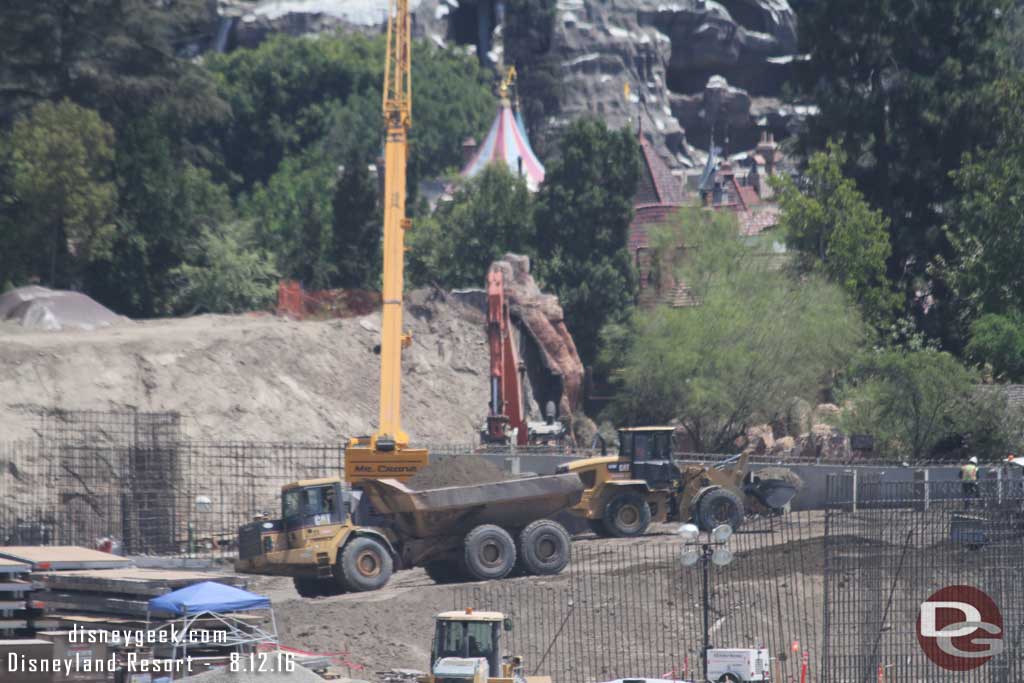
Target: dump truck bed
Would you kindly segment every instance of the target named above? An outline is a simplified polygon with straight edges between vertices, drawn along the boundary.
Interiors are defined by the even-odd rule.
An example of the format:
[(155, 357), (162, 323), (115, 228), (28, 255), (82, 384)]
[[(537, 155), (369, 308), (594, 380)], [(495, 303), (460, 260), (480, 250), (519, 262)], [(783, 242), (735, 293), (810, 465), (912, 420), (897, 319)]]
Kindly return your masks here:
[(585, 488), (575, 473), (512, 480), (492, 483), (421, 490), (411, 490), (395, 479), (364, 480), (361, 484), (376, 513), (387, 516), (398, 531), (415, 539), (462, 534), (478, 524), (494, 524), (507, 528), (524, 527), (533, 521), (552, 515), (578, 502)]

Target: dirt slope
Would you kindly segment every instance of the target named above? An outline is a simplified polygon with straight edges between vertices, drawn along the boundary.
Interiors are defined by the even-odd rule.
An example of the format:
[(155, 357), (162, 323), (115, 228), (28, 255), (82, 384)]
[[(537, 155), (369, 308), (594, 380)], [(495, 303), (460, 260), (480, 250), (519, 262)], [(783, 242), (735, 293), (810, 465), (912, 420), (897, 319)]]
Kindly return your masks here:
[[(103, 410), (131, 408), (150, 411), (178, 411), (187, 417), (187, 434), (194, 439), (327, 441), (372, 431), (377, 416), (379, 357), (373, 349), (379, 342), (380, 314), (343, 320), (294, 322), (267, 316), (207, 316), (128, 323), (97, 331), (27, 332), (17, 327), (0, 324), (0, 441), (30, 437), (42, 409)], [(404, 353), (403, 423), (412, 438), (422, 441), (469, 441), (481, 426), (486, 413), (488, 365), (482, 314), (469, 306), (434, 292), (416, 291), (407, 298), (406, 328), (413, 333), (413, 346)]]

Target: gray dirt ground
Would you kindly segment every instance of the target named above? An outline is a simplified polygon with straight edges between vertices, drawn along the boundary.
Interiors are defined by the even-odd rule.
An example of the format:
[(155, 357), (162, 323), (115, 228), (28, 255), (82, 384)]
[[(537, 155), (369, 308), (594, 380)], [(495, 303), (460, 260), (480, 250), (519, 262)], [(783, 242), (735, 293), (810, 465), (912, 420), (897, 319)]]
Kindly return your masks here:
[[(373, 349), (379, 342), (379, 314), (342, 320), (293, 322), (267, 315), (218, 316), (214, 315), (126, 323), (96, 331), (31, 332), (9, 324), (0, 324), (0, 441), (29, 438), (43, 409), (176, 411), (187, 417), (186, 428), (190, 438), (216, 440), (335, 441), (350, 435), (370, 433), (377, 418), (379, 356)], [(469, 442), (482, 426), (488, 399), (488, 355), (482, 314), (464, 304), (421, 290), (407, 296), (406, 327), (413, 335), (413, 346), (404, 353), (403, 416), (405, 430), (417, 441)]]
[[(455, 594), (466, 587), (437, 585), (420, 569), (398, 572), (386, 588), (376, 592), (310, 599), (298, 598), (288, 578), (250, 576), (249, 589), (272, 597), (282, 642), (293, 647), (323, 654), (343, 653), (353, 668), (344, 674), (373, 680), (375, 673), (395, 668), (426, 669), (428, 661), (434, 614), (454, 608)], [(622, 589), (622, 579), (637, 572), (636, 558), (657, 546), (677, 548), (678, 538), (671, 533), (675, 526), (658, 525), (653, 533), (637, 539), (614, 539), (578, 538), (574, 543), (574, 571), (584, 571), (608, 591), (607, 599), (616, 602), (614, 591)], [(795, 539), (780, 535), (775, 539), (751, 538), (737, 544), (740, 557), (733, 576), (735, 592), (719, 597), (725, 602), (765, 590), (765, 566), (779, 569), (784, 565), (772, 558), (788, 552), (786, 543)], [(556, 577), (527, 577), (507, 579), (501, 582), (470, 584), (490, 591), (500, 583), (513, 590), (520, 602), (505, 609), (521, 613), (538, 609), (540, 603), (563, 591), (571, 580), (569, 570)], [(676, 609), (653, 595), (636, 605), (654, 622)], [(816, 610), (821, 601), (820, 566), (809, 566), (806, 588), (811, 593), (807, 596)], [(817, 523), (800, 531), (803, 538), (820, 540), (824, 527)], [(664, 578), (670, 582), (678, 570), (673, 549), (671, 565), (648, 570), (667, 574)], [(792, 577), (783, 580), (782, 592), (797, 590)], [(759, 549), (755, 555), (742, 552), (748, 543), (756, 543)], [(699, 612), (695, 603), (686, 608), (694, 619)], [(591, 647), (592, 643), (580, 643), (567, 649)]]

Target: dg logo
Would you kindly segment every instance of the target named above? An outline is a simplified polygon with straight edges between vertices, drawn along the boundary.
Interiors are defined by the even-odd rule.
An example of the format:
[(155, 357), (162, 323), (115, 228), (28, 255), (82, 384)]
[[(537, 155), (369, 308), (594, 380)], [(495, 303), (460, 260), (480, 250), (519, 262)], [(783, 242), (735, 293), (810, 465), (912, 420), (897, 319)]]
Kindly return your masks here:
[(922, 603), (917, 623), (917, 636), (921, 647), (930, 660), (943, 669), (958, 672), (970, 671), (982, 666), (1003, 650), (1003, 618), (997, 605), (986, 593), (972, 586), (960, 585), (942, 588)]

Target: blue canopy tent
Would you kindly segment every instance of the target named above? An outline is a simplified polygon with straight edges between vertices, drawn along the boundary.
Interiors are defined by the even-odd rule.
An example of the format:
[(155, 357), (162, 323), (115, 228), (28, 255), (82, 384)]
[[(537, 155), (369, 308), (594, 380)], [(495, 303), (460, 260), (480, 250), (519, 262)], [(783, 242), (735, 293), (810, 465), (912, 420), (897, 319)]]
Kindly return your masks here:
[(231, 586), (211, 581), (207, 581), (188, 586), (170, 593), (151, 599), (148, 604), (149, 612), (176, 616), (184, 616), (204, 612), (213, 612), (220, 613), (246, 611), (260, 609), (269, 609), (271, 605), (269, 598)]
[[(151, 615), (175, 618), (170, 623), (172, 636), (173, 650), (172, 659), (178, 659), (179, 649), (183, 660), (187, 656), (189, 644), (205, 644), (210, 642), (209, 637), (212, 630), (224, 634), (223, 641), (218, 640), (216, 644), (220, 646), (232, 646), (241, 651), (251, 652), (260, 644), (265, 643), (279, 649), (276, 621), (269, 598), (235, 587), (207, 580), (152, 599), (148, 602), (147, 625)], [(271, 630), (267, 631), (243, 619), (238, 613), (265, 610), (269, 612)], [(198, 620), (203, 620), (203, 629), (197, 628)], [(212, 623), (215, 629), (205, 628)]]

